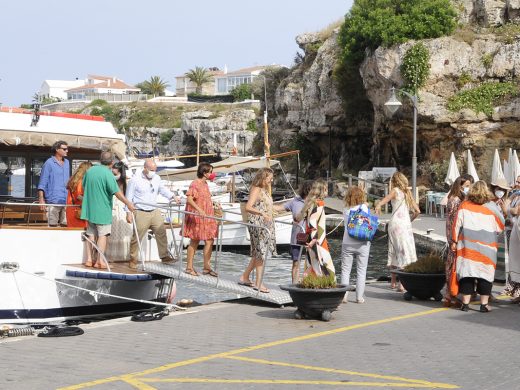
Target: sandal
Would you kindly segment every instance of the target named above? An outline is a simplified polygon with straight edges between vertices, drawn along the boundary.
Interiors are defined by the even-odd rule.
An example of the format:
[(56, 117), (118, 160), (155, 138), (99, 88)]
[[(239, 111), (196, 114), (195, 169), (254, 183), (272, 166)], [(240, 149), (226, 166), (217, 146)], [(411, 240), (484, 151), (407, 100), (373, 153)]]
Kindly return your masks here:
[(187, 269), (183, 272), (185, 273), (192, 276), (199, 276), (198, 272), (193, 269)]
[(203, 269), (203, 275), (208, 275), (214, 277), (218, 277), (218, 274), (214, 271), (211, 269)]
[(262, 286), (259, 290), (258, 287), (254, 287), (252, 288), (256, 291), (259, 291), (261, 293), (270, 293), (270, 290), (268, 289), (264, 286)]
[(481, 304), (480, 306), (480, 310), (479, 311), (483, 313), (485, 313), (490, 312), (490, 308), (488, 304), (484, 305)]
[(249, 281), (244, 281), (240, 280), (236, 283), (238, 283), (238, 285), (249, 287), (253, 287), (254, 285), (254, 283), (248, 280)]

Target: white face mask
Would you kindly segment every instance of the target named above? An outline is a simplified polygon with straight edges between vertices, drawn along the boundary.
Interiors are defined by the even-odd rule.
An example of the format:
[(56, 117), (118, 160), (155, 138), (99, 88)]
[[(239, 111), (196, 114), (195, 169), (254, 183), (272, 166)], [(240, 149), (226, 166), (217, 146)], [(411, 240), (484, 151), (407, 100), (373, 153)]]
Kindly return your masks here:
[(495, 194), (498, 199), (500, 199), (505, 195), (505, 191), (499, 190), (495, 190)]
[(116, 181), (120, 179), (121, 175), (122, 174), (116, 174), (118, 175), (114, 175), (114, 176), (116, 180)]
[(149, 178), (147, 179), (151, 179), (155, 176), (156, 172), (154, 171), (147, 171), (146, 176)]
[(467, 195), (469, 191), (469, 187), (464, 187), (463, 186), (462, 191), (464, 194), (465, 195)]

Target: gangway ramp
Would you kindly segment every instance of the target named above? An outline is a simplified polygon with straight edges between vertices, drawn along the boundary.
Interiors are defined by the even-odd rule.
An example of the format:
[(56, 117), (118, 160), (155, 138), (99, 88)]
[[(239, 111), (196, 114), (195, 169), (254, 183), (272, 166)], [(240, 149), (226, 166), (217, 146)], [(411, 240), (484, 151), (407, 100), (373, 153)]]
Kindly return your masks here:
[(255, 290), (251, 287), (239, 285), (236, 280), (229, 276), (227, 278), (219, 271), (219, 277), (213, 277), (209, 275), (198, 274), (200, 276), (194, 276), (186, 273), (179, 268), (178, 264), (166, 264), (158, 262), (144, 262), (144, 271), (169, 277), (179, 280), (185, 280), (196, 284), (224, 290), (244, 296), (250, 297), (280, 305), (285, 305), (293, 302), (290, 296), (286, 291), (282, 291), (278, 286), (265, 284), (270, 291), (269, 293), (263, 293)]

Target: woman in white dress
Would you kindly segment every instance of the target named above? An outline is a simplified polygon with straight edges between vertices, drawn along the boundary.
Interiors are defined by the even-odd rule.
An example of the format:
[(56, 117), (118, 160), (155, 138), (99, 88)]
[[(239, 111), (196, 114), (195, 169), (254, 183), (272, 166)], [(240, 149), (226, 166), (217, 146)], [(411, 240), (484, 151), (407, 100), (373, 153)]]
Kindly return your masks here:
[[(395, 172), (392, 177), (390, 185), (391, 189), (390, 193), (380, 201), (376, 208), (378, 215), (381, 211), (381, 207), (391, 201), (393, 213), (388, 223), (388, 238), (389, 242), (388, 251), (388, 260), (387, 264), (390, 269), (401, 269), (417, 260), (416, 250), (411, 222), (420, 214), (420, 210), (413, 198), (411, 192), (408, 188), (408, 180), (401, 172)], [(396, 275), (392, 273), (391, 280), (391, 289), (397, 288), (401, 292), (405, 291), (401, 285), (396, 283)], [(410, 218), (410, 209), (414, 213)]]
[(509, 270), (506, 287), (502, 294), (508, 295), (512, 297), (512, 303), (520, 303), (520, 218), (520, 176), (518, 176), (515, 183), (515, 186), (510, 197), (506, 203), (508, 218), (510, 222), (509, 244), (508, 248)]
[[(108, 245), (106, 253), (108, 260), (115, 261), (129, 261), (130, 243), (132, 236), (132, 225), (126, 221), (126, 217), (127, 213), (125, 209), (125, 205), (114, 196), (113, 202), (112, 219), (112, 225), (111, 234), (108, 239)], [(113, 165), (112, 170), (120, 190), (124, 193), (126, 193), (126, 170), (124, 165), (122, 162), (118, 162)]]

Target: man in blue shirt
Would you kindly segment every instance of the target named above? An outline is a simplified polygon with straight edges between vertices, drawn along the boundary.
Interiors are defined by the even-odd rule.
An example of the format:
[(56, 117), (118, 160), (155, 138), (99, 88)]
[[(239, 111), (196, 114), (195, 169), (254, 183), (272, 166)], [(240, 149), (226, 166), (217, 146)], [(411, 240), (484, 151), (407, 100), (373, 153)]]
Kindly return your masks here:
[[(48, 159), (42, 167), (38, 188), (39, 203), (42, 204), (41, 209), (45, 210), (45, 204), (50, 205), (54, 204), (65, 205), (67, 197), (67, 185), (70, 175), (70, 163), (66, 158), (68, 151), (68, 144), (64, 141), (56, 141), (53, 145), (51, 149), (53, 156)], [(49, 226), (66, 226), (66, 218), (65, 207), (57, 206), (47, 206), (47, 214)]]
[[(141, 241), (149, 228), (154, 233), (158, 248), (159, 255), (162, 261), (167, 263), (175, 261), (168, 252), (166, 231), (164, 226), (165, 222), (160, 210), (153, 206), (147, 204), (157, 204), (157, 195), (160, 194), (168, 199), (175, 199), (179, 203), (180, 199), (163, 185), (159, 176), (156, 174), (157, 166), (152, 159), (146, 159), (144, 165), (144, 169), (140, 172), (136, 172), (128, 184), (126, 194), (126, 198), (131, 202), (136, 205), (135, 217), (138, 236)], [(139, 255), (139, 249), (135, 230), (130, 245), (130, 260), (129, 264), (130, 268), (137, 268)], [(132, 223), (133, 215), (129, 211), (127, 214), (127, 222)]]

